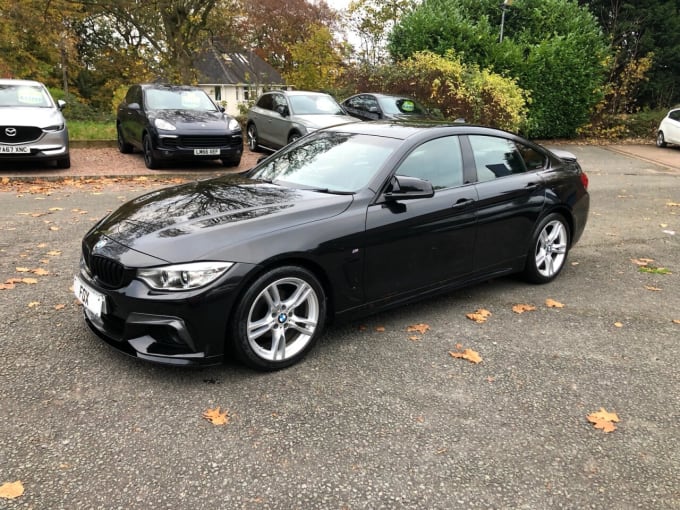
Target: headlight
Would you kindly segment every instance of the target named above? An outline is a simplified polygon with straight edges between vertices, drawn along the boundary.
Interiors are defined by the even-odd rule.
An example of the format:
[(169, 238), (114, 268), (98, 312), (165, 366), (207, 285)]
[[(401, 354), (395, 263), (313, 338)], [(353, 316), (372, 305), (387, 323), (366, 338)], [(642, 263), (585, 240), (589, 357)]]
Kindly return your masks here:
[(138, 269), (137, 276), (153, 289), (160, 290), (178, 291), (195, 289), (206, 285), (217, 279), (234, 264), (230, 262), (199, 262), (142, 269)]
[(53, 125), (43, 128), (44, 131), (54, 132), (63, 130), (64, 129), (64, 125), (63, 123), (61, 124)]
[(174, 125), (163, 119), (155, 119), (154, 122), (155, 127), (159, 129), (170, 131), (173, 131), (177, 129)]
[(228, 123), (228, 128), (232, 131), (240, 131), (241, 129), (239, 122), (235, 119), (231, 118), (230, 119)]

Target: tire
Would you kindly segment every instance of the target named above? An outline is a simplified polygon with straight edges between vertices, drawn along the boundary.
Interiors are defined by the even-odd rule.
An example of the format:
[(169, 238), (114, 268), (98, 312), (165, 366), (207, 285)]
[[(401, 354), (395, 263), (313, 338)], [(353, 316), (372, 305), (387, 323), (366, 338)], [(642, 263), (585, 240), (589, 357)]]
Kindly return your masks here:
[(660, 130), (657, 135), (656, 142), (657, 147), (663, 148), (667, 146), (667, 144), (665, 140), (664, 133)]
[(58, 169), (69, 169), (71, 166), (70, 155), (66, 155), (68, 156), (55, 160), (56, 167)]
[(257, 129), (254, 123), (250, 123), (247, 128), (247, 142), (249, 149), (253, 152), (259, 152), (259, 142)]
[(288, 139), (288, 144), (290, 144), (301, 138), (300, 132), (294, 131), (290, 133)]
[(119, 151), (124, 154), (128, 154), (133, 152), (133, 146), (125, 141), (124, 136), (121, 131), (119, 126), (117, 126), (117, 144)]
[(532, 235), (524, 271), (524, 276), (529, 282), (542, 284), (550, 282), (556, 278), (563, 268), (565, 264), (570, 244), (570, 231), (568, 223), (561, 214), (551, 213), (541, 220)]
[(240, 361), (253, 368), (265, 371), (277, 370), (293, 365), (304, 357), (312, 348), (323, 330), (326, 314), (326, 300), (323, 288), (316, 277), (309, 271), (301, 267), (293, 266), (284, 266), (269, 271), (258, 278), (245, 292), (239, 300), (230, 326), (232, 347)]
[(222, 165), (225, 167), (236, 167), (240, 165), (241, 157), (237, 157), (239, 158), (226, 159), (222, 159)]
[(147, 168), (151, 169), (155, 169), (159, 168), (160, 164), (158, 159), (153, 155), (153, 149), (150, 137), (149, 135), (144, 135), (143, 140), (143, 151), (144, 161)]

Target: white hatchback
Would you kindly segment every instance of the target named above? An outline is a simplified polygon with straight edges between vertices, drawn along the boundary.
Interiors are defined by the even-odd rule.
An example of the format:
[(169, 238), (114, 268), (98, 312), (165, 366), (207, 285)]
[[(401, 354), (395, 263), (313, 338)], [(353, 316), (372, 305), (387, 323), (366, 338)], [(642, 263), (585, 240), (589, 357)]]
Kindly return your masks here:
[(657, 132), (656, 145), (659, 147), (664, 147), (668, 144), (676, 144), (680, 145), (680, 107), (669, 111), (660, 124)]

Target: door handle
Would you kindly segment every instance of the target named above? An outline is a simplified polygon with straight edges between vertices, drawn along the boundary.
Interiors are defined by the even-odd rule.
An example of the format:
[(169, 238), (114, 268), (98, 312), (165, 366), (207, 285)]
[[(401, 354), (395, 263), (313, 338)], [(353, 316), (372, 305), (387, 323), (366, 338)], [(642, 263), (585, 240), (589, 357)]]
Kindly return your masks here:
[(456, 203), (452, 205), (452, 208), (458, 209), (462, 209), (472, 205), (475, 201), (474, 199), (466, 198), (462, 198), (464, 199), (459, 199)]
[(525, 188), (528, 191), (534, 191), (538, 189), (539, 188), (539, 184), (537, 183), (528, 183)]

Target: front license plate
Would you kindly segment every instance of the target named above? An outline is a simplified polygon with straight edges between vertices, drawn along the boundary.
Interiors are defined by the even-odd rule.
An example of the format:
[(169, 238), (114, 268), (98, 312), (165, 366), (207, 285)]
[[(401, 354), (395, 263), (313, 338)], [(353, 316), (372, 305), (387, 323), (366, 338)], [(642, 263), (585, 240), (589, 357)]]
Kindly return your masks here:
[(194, 149), (194, 155), (199, 156), (219, 156), (220, 154), (220, 149), (218, 148), (202, 148), (198, 149)]
[(86, 309), (96, 316), (100, 318), (104, 310), (105, 300), (105, 296), (93, 289), (82, 281), (78, 276), (75, 276), (73, 286), (75, 296), (83, 305)]
[(0, 153), (17, 154), (30, 154), (30, 147), (22, 146), (10, 146), (0, 145)]

